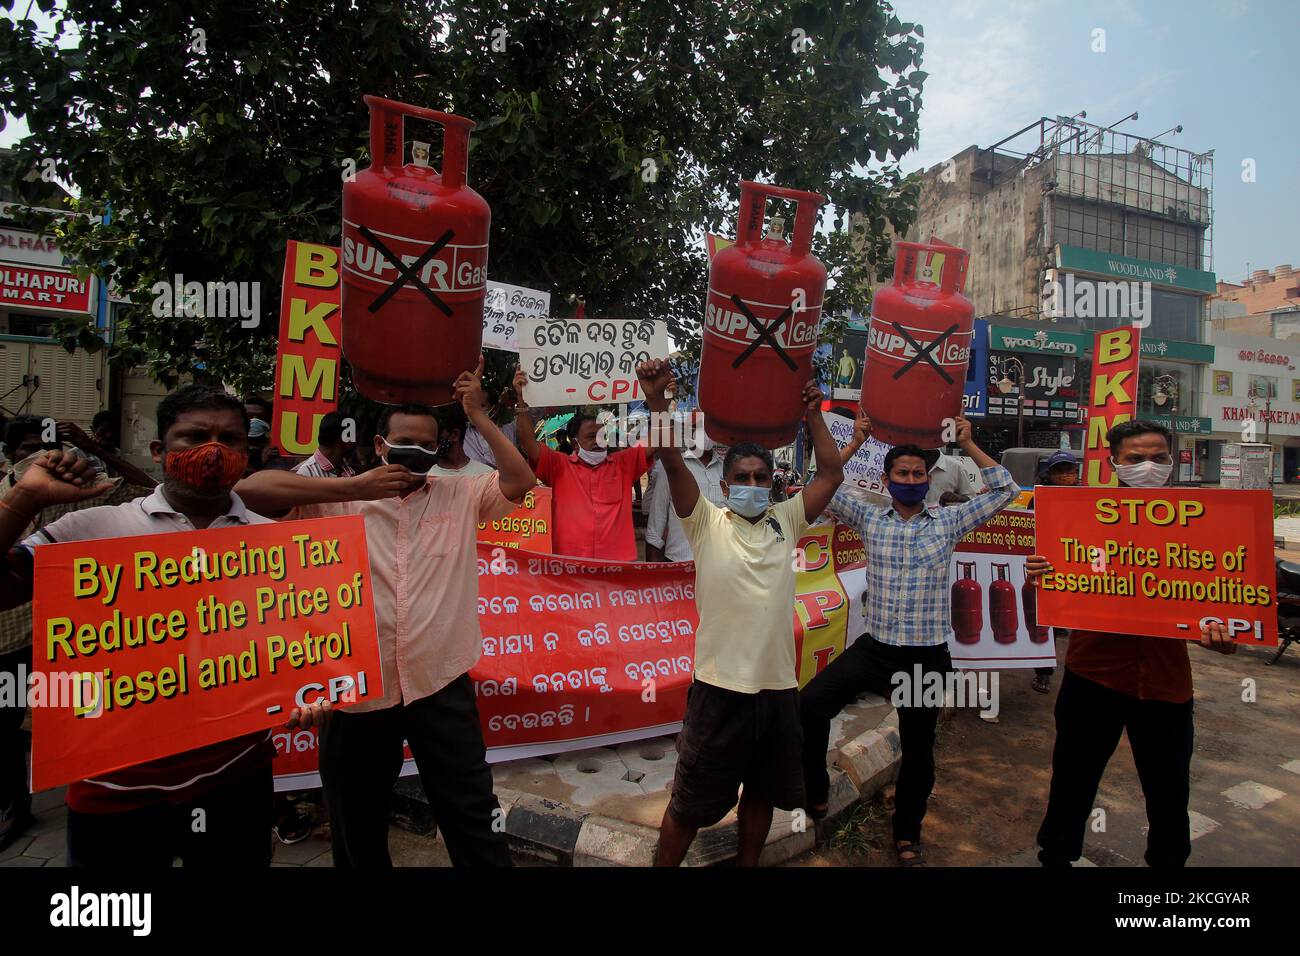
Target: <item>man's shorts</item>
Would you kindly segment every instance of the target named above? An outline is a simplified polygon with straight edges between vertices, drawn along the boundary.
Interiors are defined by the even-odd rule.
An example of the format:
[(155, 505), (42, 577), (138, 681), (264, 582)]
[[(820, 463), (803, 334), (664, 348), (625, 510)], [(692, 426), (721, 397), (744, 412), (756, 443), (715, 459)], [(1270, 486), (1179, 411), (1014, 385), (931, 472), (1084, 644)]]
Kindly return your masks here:
[(727, 690), (696, 680), (690, 685), (683, 728), (677, 739), (678, 758), (669, 808), (676, 819), (685, 826), (703, 828), (719, 822), (736, 803), (741, 784), (750, 799), (789, 811), (804, 806), (804, 786), (802, 764), (802, 729), (796, 688), (745, 693)]

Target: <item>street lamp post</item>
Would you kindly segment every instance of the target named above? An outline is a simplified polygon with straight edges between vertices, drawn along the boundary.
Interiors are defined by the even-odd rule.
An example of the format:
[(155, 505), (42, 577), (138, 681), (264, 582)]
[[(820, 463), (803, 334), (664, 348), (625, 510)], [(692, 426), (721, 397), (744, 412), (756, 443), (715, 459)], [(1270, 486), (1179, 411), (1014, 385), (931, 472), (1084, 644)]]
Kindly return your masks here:
[(1268, 389), (1261, 389), (1257, 387), (1249, 391), (1250, 400), (1249, 405), (1253, 419), (1258, 403), (1258, 399), (1264, 399), (1265, 426), (1265, 443), (1270, 444), (1270, 460), (1268, 480), (1270, 488), (1274, 483), (1273, 454), (1270, 437), (1271, 413), (1271, 394)]
[(1174, 376), (1166, 374), (1156, 376), (1153, 381), (1154, 392), (1152, 398), (1153, 403), (1163, 409), (1166, 404), (1172, 400), (1174, 404), (1169, 409), (1171, 415), (1177, 413), (1178, 384)]
[[(1017, 447), (1024, 447), (1024, 441), (1025, 368), (1021, 361), (1013, 357), (1004, 357), (1001, 361), (1003, 377), (997, 384), (999, 391), (1004, 394), (1009, 394), (1013, 387), (1018, 387), (1017, 410)], [(1007, 366), (1014, 366), (1017, 372), (1017, 379), (1014, 381), (1007, 376)]]
[[(1004, 375), (997, 385), (998, 390), (1004, 395), (1009, 393), (1013, 387), (1018, 387), (1017, 412), (1017, 447), (1024, 447), (1024, 409), (1026, 396), (1025, 365), (1018, 359), (1007, 355), (999, 361)], [(1051, 338), (1045, 330), (1040, 329), (1034, 333), (1034, 340), (1038, 349), (1043, 349)], [(1008, 365), (1014, 366), (1017, 372), (1017, 378), (1014, 382), (1007, 376), (1006, 369)]]

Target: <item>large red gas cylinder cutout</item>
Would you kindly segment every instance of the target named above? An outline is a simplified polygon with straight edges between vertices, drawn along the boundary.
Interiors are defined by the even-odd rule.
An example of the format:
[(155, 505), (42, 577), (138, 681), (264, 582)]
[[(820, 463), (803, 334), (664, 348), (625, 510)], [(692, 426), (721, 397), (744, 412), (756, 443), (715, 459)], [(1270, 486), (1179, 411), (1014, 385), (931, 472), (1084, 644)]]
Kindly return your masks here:
[[(466, 184), (469, 136), (475, 124), (467, 118), (366, 95), (370, 113), (371, 165), (343, 186), (342, 277), (342, 349), (352, 368), (355, 387), (369, 398), (386, 403), (444, 404), (452, 400), (452, 384), (461, 372), (476, 368), (480, 351), (487, 268), (490, 210), (485, 200)], [(408, 116), (432, 121), (445, 129), (442, 171), (422, 162), (403, 163), (403, 120)]]
[[(698, 386), (699, 404), (706, 418), (709, 437), (726, 446), (750, 441), (771, 449), (793, 441), (803, 415), (802, 388), (813, 376), (812, 364), (827, 276), (825, 266), (810, 253), (812, 234), (824, 196), (742, 180), (737, 243), (718, 252), (711, 261)], [(778, 228), (763, 232), (767, 197), (789, 200), (798, 203), (792, 242), (785, 241)]]
[(960, 414), (974, 330), (974, 305), (962, 294), (968, 261), (967, 251), (933, 239), (929, 244), (896, 242), (893, 283), (874, 292), (860, 405), (872, 420), (872, 436), (890, 445), (913, 443), (923, 448), (936, 448), (953, 438), (944, 436), (944, 421)]

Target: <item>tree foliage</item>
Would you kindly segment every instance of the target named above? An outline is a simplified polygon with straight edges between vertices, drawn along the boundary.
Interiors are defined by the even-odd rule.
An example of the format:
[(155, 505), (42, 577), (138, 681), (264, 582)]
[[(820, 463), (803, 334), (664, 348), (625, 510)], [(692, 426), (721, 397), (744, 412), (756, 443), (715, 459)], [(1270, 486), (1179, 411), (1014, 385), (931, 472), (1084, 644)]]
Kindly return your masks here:
[[(115, 360), (143, 364), (164, 381), (200, 367), (241, 386), (268, 383), (278, 324), (278, 293), (286, 240), (339, 241), (342, 174), (348, 161), (366, 165), (368, 123), (361, 95), (372, 93), (469, 116), (479, 122), (472, 139), (470, 182), (491, 204), (490, 275), (497, 280), (548, 289), (555, 303), (582, 296), (589, 315), (665, 317), (677, 342), (697, 348), (706, 274), (703, 232), (734, 233), (739, 179), (758, 179), (825, 193), (832, 202), (815, 248), (836, 281), (824, 305), (828, 316), (862, 302), (870, 280), (865, 263), (888, 260), (888, 227), (902, 232), (913, 218), (918, 184), (901, 176), (897, 161), (916, 145), (921, 86), (921, 30), (872, 0), (817, 0), (800, 4), (679, 0), (652, 3), (542, 0), (311, 3), (300, 0), (219, 0), (202, 6), (129, 0), (65, 0), (53, 14), (80, 32), (79, 46), (61, 49), (26, 21), (0, 21), (0, 107), (26, 118), (32, 133), (17, 145), (12, 176), (48, 159), (81, 191), (80, 211), (111, 217), (72, 219), (58, 226), (65, 252), (114, 274), (135, 301), (116, 331)], [(261, 282), (262, 324), (153, 315), (149, 286), (178, 274), (196, 280)], [(855, 254), (847, 223), (860, 213), (863, 235)], [(85, 327), (63, 326), (67, 342), (92, 339)], [(407, 134), (438, 142), (435, 132), (416, 128)]]

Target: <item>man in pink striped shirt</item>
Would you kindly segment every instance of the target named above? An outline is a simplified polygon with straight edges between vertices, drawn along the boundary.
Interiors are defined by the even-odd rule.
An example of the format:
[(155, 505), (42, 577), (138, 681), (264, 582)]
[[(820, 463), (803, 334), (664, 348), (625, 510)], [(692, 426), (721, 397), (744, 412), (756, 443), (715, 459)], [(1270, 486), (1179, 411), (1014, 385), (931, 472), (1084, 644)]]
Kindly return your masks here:
[[(439, 426), (433, 408), (417, 405), (388, 406), (373, 441), (384, 466), (352, 479), (311, 478), (284, 472), (263, 471), (240, 482), (239, 494), (264, 513), (292, 518), (360, 514), (365, 518), (380, 644), (384, 694), (335, 713), (321, 736), (320, 772), (331, 824), (335, 866), (391, 866), (387, 840), (391, 794), (403, 762), (403, 740), (410, 745), (424, 788), (454, 865), (510, 865), (509, 856), (469, 673), (482, 652), (477, 610), (477, 524), (509, 514), (537, 482), (523, 457), (484, 412), (479, 371), (461, 374), (455, 396), (493, 450), (499, 471), (461, 478), (430, 477), (439, 444)], [(369, 501), (356, 486), (377, 474), (396, 478), (399, 488), (389, 497)]]

